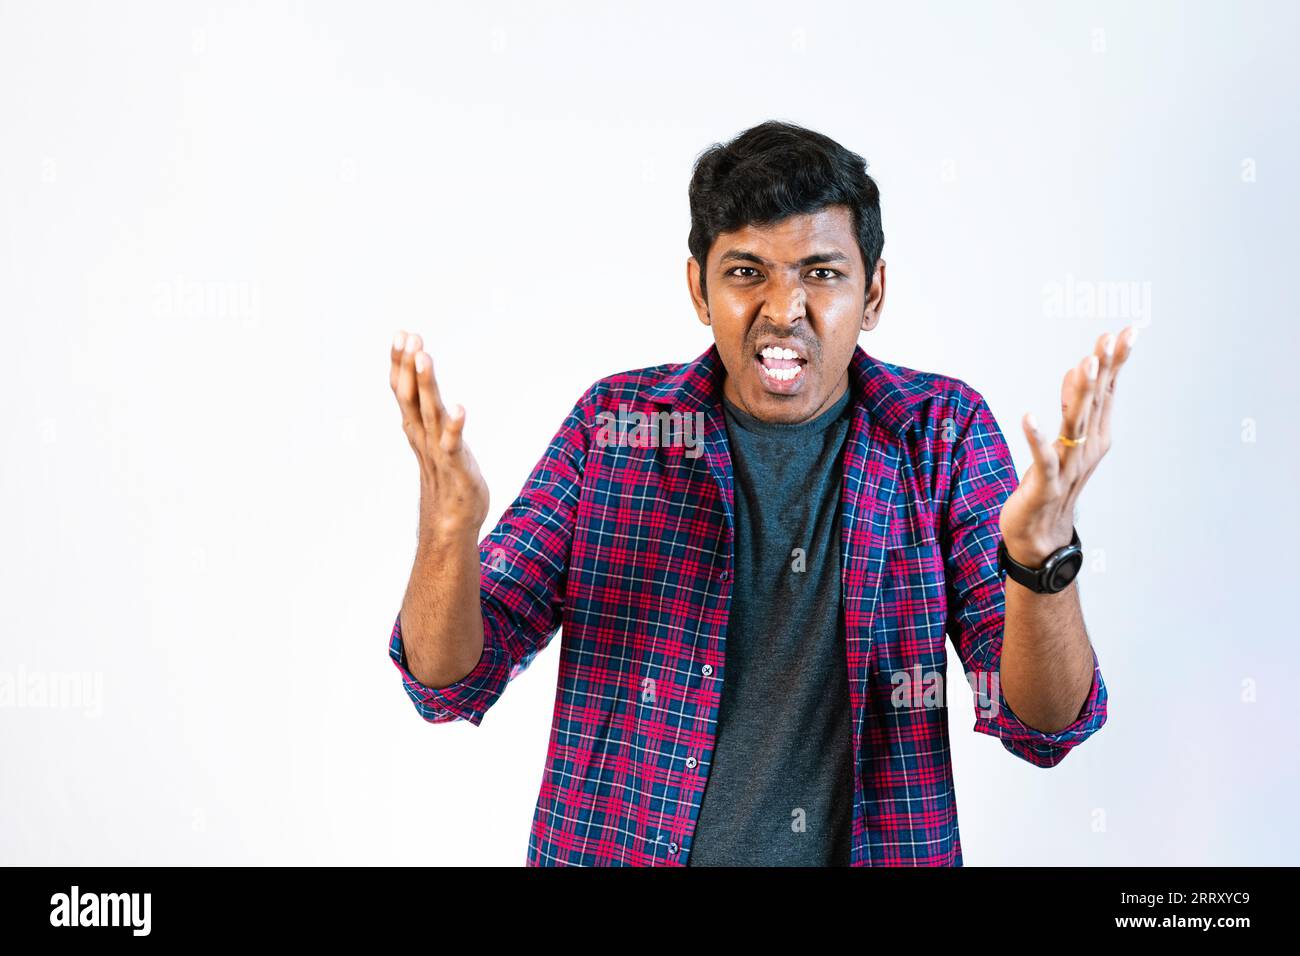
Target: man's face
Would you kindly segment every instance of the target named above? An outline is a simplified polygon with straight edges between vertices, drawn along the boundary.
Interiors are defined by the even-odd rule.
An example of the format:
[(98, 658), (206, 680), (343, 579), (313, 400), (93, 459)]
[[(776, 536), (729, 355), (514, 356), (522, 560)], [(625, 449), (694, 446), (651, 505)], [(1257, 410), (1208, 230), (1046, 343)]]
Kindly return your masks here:
[(868, 293), (864, 265), (847, 206), (831, 206), (811, 214), (795, 215), (771, 226), (750, 226), (717, 236), (707, 256), (707, 303), (700, 294), (698, 262), (688, 258), (688, 283), (700, 320), (711, 327), (727, 373), (723, 393), (733, 403), (761, 420), (792, 424), (811, 419), (842, 397), (848, 386), (848, 368), (860, 330), (871, 330), (878, 320), (884, 297), (884, 261), (879, 261)]

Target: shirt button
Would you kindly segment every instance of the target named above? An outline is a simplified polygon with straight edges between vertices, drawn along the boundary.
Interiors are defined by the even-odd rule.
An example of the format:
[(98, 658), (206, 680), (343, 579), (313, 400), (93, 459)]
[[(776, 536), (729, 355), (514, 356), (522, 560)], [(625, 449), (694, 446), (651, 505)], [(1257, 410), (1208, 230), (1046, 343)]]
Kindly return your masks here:
[(702, 675), (706, 677), (710, 676), (713, 672), (712, 666), (708, 664), (702, 665), (701, 671)]
[(724, 569), (719, 575), (719, 581), (726, 582), (730, 580), (730, 572)]
[(672, 841), (668, 846), (668, 852), (671, 854), (675, 854), (678, 852), (679, 848), (678, 844)]
[(697, 759), (693, 756), (687, 758), (685, 762), (688, 769), (692, 769), (696, 767), (698, 763)]

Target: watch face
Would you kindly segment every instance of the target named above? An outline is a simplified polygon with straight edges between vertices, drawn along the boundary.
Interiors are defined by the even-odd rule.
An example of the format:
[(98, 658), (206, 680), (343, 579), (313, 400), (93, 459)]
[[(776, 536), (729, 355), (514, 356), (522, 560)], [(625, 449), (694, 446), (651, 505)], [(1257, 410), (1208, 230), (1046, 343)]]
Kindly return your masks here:
[(1059, 560), (1052, 569), (1049, 576), (1049, 586), (1053, 592), (1063, 590), (1074, 578), (1080, 569), (1083, 562), (1083, 557), (1081, 551), (1076, 551)]

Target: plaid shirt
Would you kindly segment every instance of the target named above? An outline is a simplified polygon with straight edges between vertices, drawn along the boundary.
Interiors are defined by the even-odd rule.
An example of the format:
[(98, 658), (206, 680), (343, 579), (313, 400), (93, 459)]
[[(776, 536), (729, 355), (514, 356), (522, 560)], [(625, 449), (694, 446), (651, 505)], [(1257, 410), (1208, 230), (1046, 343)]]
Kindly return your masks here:
[[(719, 396), (725, 368), (713, 346), (694, 361), (629, 371), (596, 381), (571, 410), (520, 493), (480, 545), (484, 650), (473, 672), (444, 689), (424, 687), (407, 670), (398, 619), (388, 647), (420, 716), (433, 723), (464, 719), (476, 724), (562, 626), (558, 686), (546, 765), (528, 842), (527, 865), (685, 866), (714, 751), (733, 578), (733, 489), (729, 444)], [(975, 730), (998, 737), (1011, 754), (1049, 768), (1105, 723), (1107, 695), (1094, 651), (1093, 686), (1075, 722), (1053, 734), (1022, 723), (1006, 704), (998, 679), (1003, 634), (1005, 586), (997, 566), (1000, 509), (1018, 481), (1009, 449), (984, 398), (961, 380), (878, 361), (857, 346), (849, 369), (854, 408), (843, 463), (841, 571), (855, 765), (851, 865), (962, 865), (944, 689), (947, 633), (976, 698)], [(659, 430), (610, 429), (611, 418), (635, 426), (637, 413), (661, 414)], [(678, 412), (680, 429), (669, 434), (663, 425)]]

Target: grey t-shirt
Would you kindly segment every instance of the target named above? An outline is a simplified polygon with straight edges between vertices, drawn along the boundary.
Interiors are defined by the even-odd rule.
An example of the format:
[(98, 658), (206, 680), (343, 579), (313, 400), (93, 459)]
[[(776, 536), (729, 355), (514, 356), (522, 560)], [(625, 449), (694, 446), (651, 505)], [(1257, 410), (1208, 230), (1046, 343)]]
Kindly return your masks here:
[(687, 857), (687, 865), (829, 866), (850, 864), (853, 761), (840, 571), (842, 456), (850, 422), (850, 392), (837, 403), (811, 421), (790, 425), (762, 422), (723, 399), (733, 465), (735, 508), (735, 580), (727, 632), (720, 714), (705, 792)]

